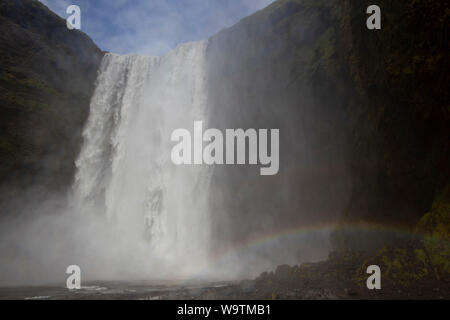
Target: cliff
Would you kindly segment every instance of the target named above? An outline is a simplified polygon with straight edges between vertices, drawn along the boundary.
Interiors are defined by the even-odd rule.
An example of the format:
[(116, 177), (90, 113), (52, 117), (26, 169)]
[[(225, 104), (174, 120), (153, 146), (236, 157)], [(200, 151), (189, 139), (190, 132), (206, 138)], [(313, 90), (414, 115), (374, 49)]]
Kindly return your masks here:
[[(382, 30), (370, 31), (366, 27), (368, 1), (335, 1), (281, 0), (211, 38), (208, 52), (210, 81), (213, 93), (210, 103), (216, 107), (211, 120), (219, 127), (253, 127), (282, 128), (280, 176), (259, 184), (246, 183), (251, 187), (242, 187), (251, 176), (246, 168), (237, 169), (235, 175), (219, 171), (214, 174), (229, 187), (220, 200), (229, 210), (224, 210), (224, 223), (238, 218), (245, 231), (255, 224), (279, 229), (304, 223), (335, 223), (345, 226), (358, 224), (412, 230), (422, 216), (431, 209), (434, 197), (449, 183), (449, 91), (449, 52), (448, 48), (449, 6), (441, 2), (424, 0), (414, 1), (377, 1), (382, 11)], [(373, 239), (365, 235), (336, 232), (333, 237), (335, 246), (368, 248)], [(373, 237), (384, 243), (384, 235), (377, 234)]]
[[(434, 199), (449, 181), (449, 93), (448, 6), (441, 2), (422, 0), (402, 2), (377, 1), (382, 10), (382, 31), (369, 31), (365, 25), (367, 1), (280, 0), (212, 37), (209, 42), (207, 67), (211, 110), (211, 126), (218, 128), (281, 128), (280, 174), (264, 178), (263, 184), (255, 169), (245, 166), (216, 168), (212, 187), (217, 241), (238, 241), (259, 233), (269, 233), (303, 225), (372, 224), (412, 230), (423, 215), (431, 210)], [(84, 33), (67, 30), (64, 20), (54, 14), (38, 1), (19, 0), (0, 2), (1, 47), (0, 100), (0, 183), (4, 199), (12, 197), (16, 190), (36, 185), (49, 190), (65, 191), (70, 184), (74, 171), (74, 161), (81, 145), (81, 131), (89, 111), (89, 103), (102, 53)], [(336, 232), (333, 240), (336, 247), (366, 246), (360, 234), (352, 235)]]
[[(333, 250), (328, 259), (317, 263), (304, 263), (299, 266), (280, 266), (274, 272), (264, 273), (253, 283), (259, 299), (335, 299), (426, 298), (446, 299), (449, 294), (449, 216), (450, 89), (448, 34), (450, 8), (445, 2), (425, 0), (405, 1), (376, 1), (382, 11), (382, 30), (371, 31), (366, 28), (366, 8), (375, 3), (367, 1), (339, 0), (334, 1), (280, 0), (210, 39), (208, 54), (209, 81), (213, 90), (210, 102), (215, 109), (211, 116), (212, 123), (221, 128), (281, 128), (280, 175), (264, 180), (256, 179), (250, 168), (215, 170), (216, 182), (211, 189), (219, 194), (213, 203), (220, 212), (221, 224), (238, 222), (231, 235), (216, 230), (221, 239), (244, 238), (263, 229), (273, 235), (285, 230), (319, 229), (330, 224), (335, 225), (331, 238)], [(367, 266), (374, 264), (381, 267), (383, 290), (377, 292), (366, 290)], [(308, 246), (298, 242), (300, 264), (308, 253)], [(308, 245), (314, 247), (315, 238), (308, 238)]]
[(346, 215), (397, 224), (414, 224), (431, 206), (433, 199), (448, 182), (449, 174), (449, 141), (450, 136), (449, 109), (450, 93), (448, 89), (450, 78), (447, 72), (450, 63), (448, 43), (449, 17), (449, 6), (443, 2), (423, 0), (402, 2), (378, 1), (383, 11), (383, 30), (371, 33), (364, 26), (365, 16), (361, 14), (368, 5), (368, 1), (359, 2), (345, 1), (341, 8), (340, 26), (344, 60), (350, 73), (355, 93), (348, 105), (349, 120), (348, 125), (352, 138), (352, 162), (354, 181), (352, 198)]
[(79, 151), (81, 140), (81, 131), (88, 114), (90, 97), (93, 90), (99, 64), (104, 53), (82, 32), (67, 30), (65, 21), (36, 0), (23, 0), (7, 1), (1, 0), (0, 5), (0, 91), (0, 182), (2, 196), (9, 200), (19, 191), (33, 186), (52, 191), (64, 191), (70, 184), (74, 170), (74, 161)]

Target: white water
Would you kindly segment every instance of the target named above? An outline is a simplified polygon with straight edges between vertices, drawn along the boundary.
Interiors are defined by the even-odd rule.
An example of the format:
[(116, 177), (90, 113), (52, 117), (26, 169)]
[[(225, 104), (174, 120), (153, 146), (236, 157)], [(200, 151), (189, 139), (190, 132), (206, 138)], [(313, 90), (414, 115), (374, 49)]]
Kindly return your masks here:
[(105, 220), (102, 228), (107, 229), (114, 252), (109, 254), (112, 263), (137, 262), (151, 269), (152, 276), (184, 276), (197, 272), (207, 261), (210, 240), (209, 227), (208, 193), (210, 178), (210, 172), (207, 166), (188, 166), (178, 167), (171, 163), (170, 154), (173, 144), (170, 139), (173, 130), (179, 128), (192, 129), (195, 120), (207, 121), (204, 63), (206, 42), (183, 44), (164, 57), (148, 57), (132, 55), (122, 56), (107, 53), (102, 62), (95, 91), (91, 101), (89, 118), (84, 131), (84, 143), (77, 163), (77, 171), (74, 186), (73, 202), (79, 214), (95, 215)]

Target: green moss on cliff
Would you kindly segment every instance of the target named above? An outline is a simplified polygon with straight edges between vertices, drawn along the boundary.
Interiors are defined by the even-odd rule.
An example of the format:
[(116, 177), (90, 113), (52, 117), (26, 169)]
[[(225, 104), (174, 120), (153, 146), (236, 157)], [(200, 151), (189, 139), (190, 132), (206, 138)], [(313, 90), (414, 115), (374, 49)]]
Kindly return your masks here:
[(32, 0), (14, 0), (0, 3), (0, 52), (0, 196), (8, 201), (16, 195), (17, 191), (34, 185), (55, 190), (63, 190), (69, 186), (75, 169), (74, 160), (80, 147), (81, 139), (81, 130), (88, 113), (90, 98), (93, 90), (99, 64), (103, 54), (86, 35), (78, 31), (70, 31), (66, 28), (65, 21), (49, 10), (40, 2)]
[(424, 215), (416, 227), (417, 241), (411, 241), (406, 244), (395, 246), (385, 247), (380, 250), (372, 257), (364, 261), (361, 267), (357, 272), (353, 280), (361, 287), (365, 286), (365, 282), (367, 278), (366, 269), (371, 263), (380, 266), (382, 273), (382, 278), (386, 285), (392, 287), (399, 289), (417, 286), (420, 283), (425, 283), (428, 281), (448, 281), (450, 277), (450, 187), (449, 184), (438, 195), (433, 204), (431, 211)]
[(438, 196), (434, 202), (431, 211), (424, 215), (418, 224), (417, 231), (425, 234), (424, 243), (424, 251), (435, 271), (438, 276), (444, 274), (450, 275), (450, 183), (444, 189)]
[[(352, 79), (354, 93), (348, 103), (348, 125), (351, 143), (352, 182), (353, 186), (352, 197), (342, 219), (344, 224), (364, 222), (389, 226), (401, 229), (412, 229), (430, 207), (435, 194), (449, 179), (450, 150), (448, 142), (450, 138), (449, 94), (448, 85), (450, 81), (448, 71), (450, 58), (446, 33), (449, 28), (449, 3), (428, 0), (400, 1), (381, 0), (377, 3), (382, 9), (382, 31), (368, 31), (365, 25), (367, 17), (365, 10), (372, 2), (345, 0), (336, 3), (336, 14), (339, 19), (338, 48)], [(352, 239), (345, 242), (349, 249), (360, 243), (355, 235), (350, 235)], [(358, 237), (365, 238), (365, 233)]]

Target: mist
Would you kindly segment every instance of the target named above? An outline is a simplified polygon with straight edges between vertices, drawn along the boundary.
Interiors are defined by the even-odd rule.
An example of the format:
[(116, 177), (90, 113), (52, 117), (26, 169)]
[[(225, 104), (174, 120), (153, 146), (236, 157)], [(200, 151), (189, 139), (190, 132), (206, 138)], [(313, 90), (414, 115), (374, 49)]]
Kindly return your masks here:
[[(326, 259), (332, 248), (328, 238), (334, 224), (348, 203), (350, 184), (346, 139), (342, 127), (347, 92), (331, 92), (326, 82), (323, 87), (293, 78), (290, 69), (298, 47), (302, 48), (326, 29), (326, 23), (318, 18), (304, 22), (300, 19), (295, 40), (299, 43), (291, 49), (278, 47), (283, 43), (271, 43), (267, 46), (260, 46), (260, 35), (275, 25), (260, 24), (259, 28), (249, 29), (245, 20), (203, 42), (183, 44), (162, 57), (108, 54), (103, 58), (84, 131), (82, 148), (76, 160), (76, 172), (68, 194), (51, 194), (33, 199), (33, 192), (21, 202), (31, 204), (24, 209), (21, 203), (12, 204), (9, 210), (23, 213), (4, 218), (0, 238), (0, 285), (65, 284), (67, 266), (75, 264), (81, 267), (83, 280), (232, 280), (253, 278), (282, 264), (294, 265)], [(280, 130), (280, 162), (278, 175), (261, 177), (256, 167), (246, 165), (177, 167), (170, 162), (171, 132), (177, 128), (190, 127), (196, 121), (204, 121), (208, 128), (229, 129), (267, 128)]]

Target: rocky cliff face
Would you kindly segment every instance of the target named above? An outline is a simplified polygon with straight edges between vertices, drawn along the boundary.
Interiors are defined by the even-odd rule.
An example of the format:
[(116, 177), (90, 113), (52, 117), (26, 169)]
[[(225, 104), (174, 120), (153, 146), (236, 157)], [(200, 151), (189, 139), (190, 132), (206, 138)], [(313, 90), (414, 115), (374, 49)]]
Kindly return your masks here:
[[(445, 187), (449, 177), (449, 89), (448, 6), (442, 2), (423, 0), (399, 2), (378, 0), (382, 13), (382, 31), (369, 31), (365, 26), (368, 1), (281, 0), (211, 38), (208, 50), (208, 80), (210, 84), (211, 126), (218, 128), (281, 128), (280, 174), (261, 179), (256, 168), (245, 167), (219, 168), (215, 170), (212, 207), (217, 211), (217, 240), (246, 238), (254, 232), (271, 232), (304, 224), (357, 223), (363, 222), (411, 228), (430, 209), (436, 194)], [(65, 21), (52, 13), (37, 0), (0, 1), (0, 49), (0, 180), (4, 197), (11, 198), (16, 189), (37, 185), (53, 190), (63, 190), (69, 186), (81, 140), (81, 130), (87, 115), (97, 69), (103, 54), (87, 36), (80, 32), (66, 30)], [(338, 235), (335, 243), (358, 244), (361, 237), (346, 242)]]
[(69, 31), (64, 20), (53, 13), (40, 2), (33, 0), (19, 0), (9, 1), (1, 0), (0, 5), (0, 132), (0, 182), (3, 197), (10, 198), (19, 190), (37, 185), (46, 189), (62, 191), (69, 186), (74, 170), (74, 160), (80, 148), (82, 127), (88, 114), (90, 97), (93, 90), (98, 67), (103, 54), (93, 42), (84, 33), (77, 31)]
[[(211, 120), (219, 127), (244, 127), (281, 128), (281, 167), (279, 176), (255, 184), (247, 183), (253, 173), (243, 167), (231, 175), (219, 170), (215, 173), (227, 187), (220, 200), (228, 209), (223, 216), (231, 215), (230, 220), (238, 219), (244, 231), (256, 222), (264, 227), (294, 225), (313, 221), (349, 224), (363, 223), (406, 228), (412, 228), (431, 207), (433, 200), (449, 179), (449, 77), (448, 22), (448, 4), (432, 1), (377, 1), (382, 10), (382, 31), (370, 31), (366, 27), (368, 1), (331, 1), (281, 0), (213, 37), (209, 47), (211, 87), (216, 88), (211, 102), (216, 108)], [(344, 243), (348, 247), (369, 244), (360, 241), (362, 235), (346, 236), (336, 235), (335, 243)]]
[(218, 194), (213, 203), (221, 226), (232, 224), (230, 228), (218, 228), (217, 233), (221, 235), (221, 230), (233, 230), (222, 235), (223, 238), (239, 239), (254, 236), (251, 232), (267, 234), (277, 233), (307, 225), (319, 225), (336, 221), (347, 205), (350, 189), (348, 149), (345, 127), (347, 116), (346, 107), (352, 89), (345, 65), (338, 60), (336, 20), (327, 1), (278, 1), (270, 6), (211, 38), (208, 50), (208, 69), (210, 90), (211, 119), (212, 125), (217, 128), (280, 128), (280, 173), (275, 177), (260, 177), (256, 169), (246, 167), (216, 168), (212, 191)]
[(429, 209), (434, 197), (449, 179), (449, 108), (450, 94), (448, 88), (450, 78), (447, 72), (449, 65), (448, 31), (449, 27), (449, 5), (442, 2), (422, 0), (401, 2), (377, 1), (383, 12), (383, 29), (375, 32), (366, 30), (364, 10), (370, 3), (366, 1), (359, 2), (345, 1), (341, 7), (341, 40), (343, 44), (343, 56), (351, 76), (355, 93), (348, 105), (349, 122), (348, 126), (351, 131), (352, 141), (354, 183), (352, 196), (346, 217), (357, 216), (361, 218), (394, 223), (414, 223)]

